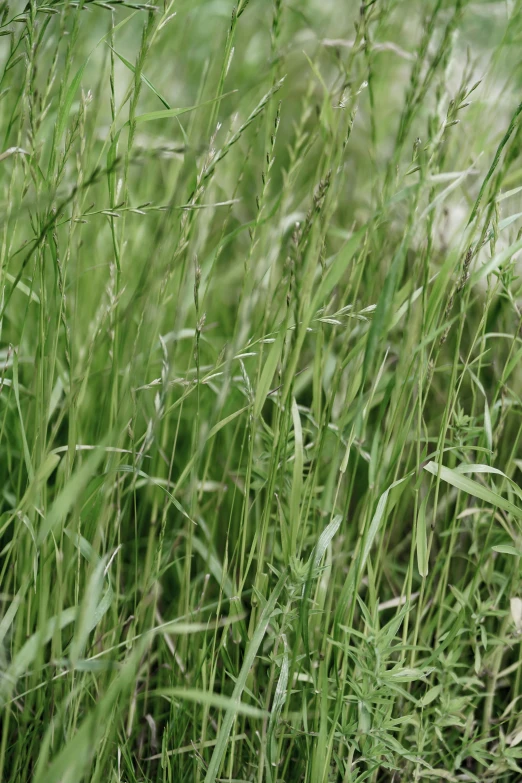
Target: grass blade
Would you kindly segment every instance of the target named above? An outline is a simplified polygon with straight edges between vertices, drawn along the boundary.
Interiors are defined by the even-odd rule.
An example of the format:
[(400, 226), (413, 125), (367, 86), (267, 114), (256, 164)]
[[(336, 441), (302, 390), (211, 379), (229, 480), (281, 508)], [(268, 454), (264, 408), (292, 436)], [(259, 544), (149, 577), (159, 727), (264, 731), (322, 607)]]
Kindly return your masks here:
[(432, 475), (439, 478), (460, 490), (472, 496), (482, 500), (492, 506), (503, 510), (511, 514), (518, 519), (522, 519), (522, 510), (501, 496), (486, 487), (454, 470), (438, 464), (434, 462), (430, 462), (423, 468)]
[[(286, 582), (287, 577), (284, 572), (280, 577), (262, 612), (253, 635), (247, 646), (241, 668), (233, 691), (232, 698), (234, 704), (239, 703), (251, 668), (254, 662), (267, 630), (273, 612)], [(233, 723), (237, 713), (236, 705), (226, 711), (218, 735), (216, 744), (205, 777), (205, 783), (215, 783), (220, 769)]]

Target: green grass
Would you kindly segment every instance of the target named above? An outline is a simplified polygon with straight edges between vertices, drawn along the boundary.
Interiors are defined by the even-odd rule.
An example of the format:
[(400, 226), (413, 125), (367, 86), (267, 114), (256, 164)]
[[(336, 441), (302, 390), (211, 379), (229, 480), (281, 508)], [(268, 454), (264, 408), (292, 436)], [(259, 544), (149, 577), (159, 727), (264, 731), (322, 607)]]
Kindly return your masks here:
[(10, 783), (216, 783), (399, 783), (403, 781), (517, 781), (522, 780), (522, 280), (522, 103), (522, 2), (451, 0), (238, 0), (173, 0), (161, 8), (121, 0), (31, 1), (0, 6), (0, 683), (0, 780)]

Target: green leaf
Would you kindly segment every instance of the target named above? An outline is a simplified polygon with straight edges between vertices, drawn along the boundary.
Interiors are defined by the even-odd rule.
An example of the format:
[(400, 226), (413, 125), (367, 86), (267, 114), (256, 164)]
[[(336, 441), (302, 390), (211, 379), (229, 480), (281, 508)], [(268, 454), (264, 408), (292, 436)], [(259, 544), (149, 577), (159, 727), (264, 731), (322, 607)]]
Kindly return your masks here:
[(427, 494), (421, 503), (418, 511), (417, 520), (416, 542), (417, 560), (419, 573), (424, 579), (428, 574), (428, 552), (427, 541), (426, 518), (426, 508), (428, 497)]
[(313, 571), (319, 567), (327, 548), (340, 526), (342, 519), (342, 515), (336, 515), (321, 534), (308, 564), (308, 573), (302, 596), (300, 614), (301, 612), (300, 622), (301, 632), (307, 654), (310, 655), (309, 632), (309, 603), (312, 584), (312, 577), (317, 574)]
[(378, 504), (367, 531), (363, 534), (362, 549), (360, 556), (354, 559), (347, 576), (344, 584), (337, 604), (336, 615), (336, 622), (338, 626), (342, 621), (349, 604), (353, 597), (356, 591), (356, 582), (361, 579), (365, 568), (368, 557), (376, 537), (385, 518), (385, 514), (390, 494), (393, 490), (403, 484), (412, 474), (410, 473), (404, 477), (392, 483), (379, 498)]
[(264, 718), (269, 717), (269, 713), (265, 710), (243, 703), (239, 700), (220, 694), (210, 692), (194, 688), (180, 688), (175, 687), (157, 690), (150, 694), (155, 695), (194, 702), (198, 704), (225, 710), (232, 710), (237, 714), (241, 714), (249, 717), (258, 718)]
[(101, 742), (108, 738), (117, 725), (116, 717), (119, 703), (123, 703), (122, 694), (127, 694), (135, 686), (138, 667), (146, 648), (146, 642), (142, 641), (136, 647), (120, 669), (116, 678), (112, 680), (105, 693), (101, 695), (95, 707), (86, 715), (68, 743), (61, 749), (51, 763), (38, 765), (38, 774), (34, 779), (34, 783), (58, 783), (58, 781), (78, 781), (83, 780), (90, 764), (97, 753)]
[[(141, 75), (141, 79), (158, 98), (165, 107), (166, 109), (171, 110), (171, 106), (169, 104), (166, 100), (143, 73)], [(109, 47), (113, 52), (128, 69), (133, 73), (135, 73), (135, 67), (122, 55), (112, 47), (108, 44)]]
[(514, 480), (510, 478), (502, 471), (487, 464), (473, 463), (468, 464), (464, 463), (455, 468), (455, 471), (462, 474), (473, 473), (481, 474), (486, 473), (498, 475), (502, 477), (508, 481), (511, 487), (522, 501), (522, 490)]
[(432, 669), (425, 670), (415, 667), (411, 668), (405, 667), (387, 673), (387, 676), (391, 678), (395, 682), (411, 682), (425, 679), (434, 670)]
[(232, 599), (234, 595), (233, 585), (229, 575), (226, 573), (211, 544), (207, 544), (194, 536), (192, 539), (192, 545), (195, 550), (205, 562), (207, 568), (223, 591), (227, 598)]
[(66, 90), (63, 101), (61, 103), (59, 109), (56, 123), (55, 138), (55, 144), (59, 145), (66, 126), (74, 98), (81, 82), (82, 77), (89, 58), (88, 58), (78, 70)]
[(342, 515), (336, 515), (333, 519), (321, 534), (317, 543), (314, 555), (314, 566), (317, 568), (320, 564), (328, 546), (339, 529), (342, 519)]
[(23, 586), (9, 603), (9, 607), (5, 610), (0, 622), (0, 645), (3, 646), (5, 637), (11, 626), (16, 616), (18, 610), (22, 602), (23, 595), (25, 591)]
[(374, 542), (383, 520), (386, 507), (389, 495), (392, 490), (402, 484), (408, 478), (407, 476), (392, 483), (388, 489), (383, 493), (379, 499), (377, 507), (366, 536), (365, 536), (360, 566), (359, 571), (359, 575), (361, 575)]
[(215, 425), (210, 431), (207, 437), (207, 441), (214, 437), (217, 433), (229, 423), (246, 411), (247, 411), (250, 406), (245, 406), (226, 417)]
[(367, 224), (354, 233), (342, 248), (338, 252), (322, 279), (313, 298), (307, 314), (308, 318), (307, 326), (335, 287), (339, 282), (348, 269), (350, 263), (364, 236), (368, 230)]
[[(176, 117), (181, 115), (212, 104), (221, 99), (214, 98), (192, 106), (180, 108), (172, 108), (151, 112), (136, 116), (135, 120), (136, 124), (140, 124), (160, 119), (164, 119)], [(222, 98), (223, 98), (231, 95), (238, 91), (234, 90), (223, 95)], [(128, 120), (124, 127), (129, 124)]]
[(403, 239), (392, 260), (382, 286), (374, 317), (371, 323), (366, 343), (363, 365), (363, 382), (367, 379), (375, 357), (378, 351), (379, 345), (383, 343), (389, 332), (392, 311), (392, 307), (408, 250), (409, 235), (407, 233)]
[(442, 690), (442, 685), (436, 685), (428, 690), (421, 699), (419, 703), (423, 707), (427, 706), (438, 698)]
[(509, 513), (518, 518), (522, 518), (522, 510), (501, 496), (479, 483), (473, 480), (468, 478), (457, 471), (438, 464), (434, 462), (430, 462), (424, 468), (426, 471), (448, 483), (456, 488), (469, 494)]
[(289, 675), (289, 661), (287, 640), (285, 634), (282, 634), (284, 649), (280, 672), (271, 710), (267, 734), (267, 750), (266, 757), (267, 761), (266, 770), (269, 783), (272, 781), (272, 767), (277, 765), (275, 733), (279, 718), (286, 701)]
[(81, 493), (91, 479), (100, 463), (105, 455), (102, 447), (94, 450), (80, 468), (71, 476), (62, 490), (56, 498), (41, 527), (38, 537), (38, 543), (40, 547), (50, 532), (55, 530), (64, 520)]
[(507, 217), (500, 221), (498, 225), (498, 231), (502, 231), (510, 225), (517, 220), (522, 217), (522, 212), (518, 212)]
[(246, 684), (248, 676), (264, 637), (278, 600), (288, 576), (284, 572), (279, 579), (262, 612), (257, 626), (243, 656), (243, 662), (233, 691), (232, 698), (234, 705), (229, 707), (224, 717), (219, 730), (215, 747), (205, 777), (205, 783), (215, 783), (219, 772), (230, 734), (237, 712), (237, 707)]
[(89, 635), (99, 621), (96, 615), (96, 609), (100, 600), (103, 587), (104, 577), (104, 572), (107, 561), (107, 556), (99, 560), (86, 586), (85, 591), (84, 598), (78, 612), (74, 633), (70, 648), (69, 656), (73, 666), (77, 660), (83, 657), (85, 648)]
[(512, 555), (518, 557), (522, 557), (522, 551), (521, 551), (510, 545), (497, 545), (492, 547), (492, 550), (498, 553), (503, 554), (507, 554)]
[(22, 293), (36, 303), (40, 305), (40, 300), (37, 294), (20, 280), (18, 280), (11, 274), (7, 272), (4, 272), (4, 275), (9, 282), (14, 283), (16, 288)]
[(471, 279), (471, 284), (474, 285), (486, 277), (494, 272), (505, 263), (510, 260), (515, 253), (522, 249), (522, 238), (520, 238), (507, 248), (506, 248), (495, 255), (472, 274)]
[(34, 478), (34, 470), (27, 440), (22, 412), (20, 404), (18, 372), (18, 352), (16, 349), (13, 354), (13, 386), (16, 403), (20, 421), (20, 427), (22, 438), (24, 458), (27, 472), (30, 482), (33, 482)]
[(297, 540), (300, 518), (300, 510), (303, 488), (303, 438), (301, 422), (298, 407), (295, 398), (292, 398), (292, 416), (294, 431), (294, 461), (290, 502), (290, 528), (291, 530), (290, 543), (291, 554), (295, 554), (297, 547)]
[(256, 390), (253, 414), (255, 419), (259, 416), (270, 389), (278, 363), (281, 357), (285, 332), (282, 325), (274, 342), (271, 346)]
[(37, 656), (40, 649), (51, 640), (57, 631), (62, 629), (74, 622), (77, 616), (77, 607), (72, 607), (62, 611), (60, 614), (49, 619), (44, 628), (34, 633), (14, 656), (7, 670), (0, 681), (0, 705), (8, 700), (17, 681), (22, 675), (26, 673)]

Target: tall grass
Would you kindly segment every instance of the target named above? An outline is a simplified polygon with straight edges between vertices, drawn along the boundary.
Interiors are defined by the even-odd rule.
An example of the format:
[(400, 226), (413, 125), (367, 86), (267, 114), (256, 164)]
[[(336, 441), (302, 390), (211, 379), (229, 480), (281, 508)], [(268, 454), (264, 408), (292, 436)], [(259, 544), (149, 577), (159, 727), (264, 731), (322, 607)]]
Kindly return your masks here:
[(518, 255), (522, 248), (521, 1), (379, 0), (364, 3), (308, 0), (171, 0), (160, 7), (118, 0), (3, 2), (0, 13), (0, 175), (3, 201), (0, 219), (0, 591), (0, 779), (10, 783), (285, 782), (518, 781), (522, 775), (522, 637), (521, 534), (522, 293)]

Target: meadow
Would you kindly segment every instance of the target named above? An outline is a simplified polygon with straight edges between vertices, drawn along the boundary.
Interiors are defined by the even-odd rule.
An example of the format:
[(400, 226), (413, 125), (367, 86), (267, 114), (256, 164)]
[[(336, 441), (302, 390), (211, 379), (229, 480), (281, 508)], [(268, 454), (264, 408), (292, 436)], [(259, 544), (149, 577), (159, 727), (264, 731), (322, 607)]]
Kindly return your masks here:
[(119, 0), (2, 1), (0, 8), (0, 778), (7, 783), (400, 783), (415, 781), (506, 783), (522, 780), (522, 256), (522, 0), (166, 0), (160, 5)]

